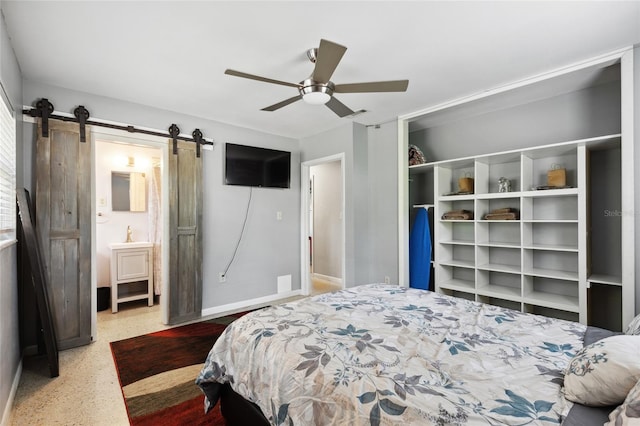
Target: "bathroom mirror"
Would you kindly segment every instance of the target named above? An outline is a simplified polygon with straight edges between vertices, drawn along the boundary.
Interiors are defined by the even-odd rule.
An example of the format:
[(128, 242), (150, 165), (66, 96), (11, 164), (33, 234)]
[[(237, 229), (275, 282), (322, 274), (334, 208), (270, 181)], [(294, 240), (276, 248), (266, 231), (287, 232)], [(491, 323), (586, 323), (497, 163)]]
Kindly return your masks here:
[(138, 172), (114, 172), (112, 174), (111, 184), (112, 200), (112, 211), (119, 211), (142, 212), (146, 211), (146, 191), (145, 174)]

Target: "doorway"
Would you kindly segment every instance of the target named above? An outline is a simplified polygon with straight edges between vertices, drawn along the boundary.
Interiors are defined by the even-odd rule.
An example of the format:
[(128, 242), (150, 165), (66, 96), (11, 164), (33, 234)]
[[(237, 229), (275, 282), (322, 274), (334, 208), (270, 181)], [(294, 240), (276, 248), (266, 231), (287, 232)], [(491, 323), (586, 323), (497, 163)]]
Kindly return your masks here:
[(344, 289), (345, 266), (344, 191), (344, 154), (332, 156), (302, 163), (302, 205), (303, 243), (302, 288), (304, 294), (313, 295)]
[[(98, 317), (112, 319), (111, 299), (115, 297), (110, 288), (111, 280), (111, 243), (125, 243), (130, 237), (135, 243), (153, 242), (153, 263), (148, 266), (153, 272), (153, 307), (149, 307), (146, 298), (118, 303), (116, 316), (123, 312), (128, 321), (134, 321), (139, 314), (144, 316), (144, 321), (157, 321), (158, 325), (168, 323), (168, 304), (162, 295), (168, 293), (167, 270), (167, 245), (164, 241), (168, 242), (168, 179), (165, 166), (167, 162), (167, 139), (150, 136), (131, 137), (118, 131), (100, 133), (94, 131), (92, 138), (94, 149), (92, 172), (92, 335), (95, 341), (98, 331)], [(135, 282), (120, 287), (120, 298), (147, 291), (146, 282)], [(123, 185), (132, 185), (123, 191), (132, 198), (117, 199), (117, 194)], [(108, 300), (105, 308), (105, 293)]]

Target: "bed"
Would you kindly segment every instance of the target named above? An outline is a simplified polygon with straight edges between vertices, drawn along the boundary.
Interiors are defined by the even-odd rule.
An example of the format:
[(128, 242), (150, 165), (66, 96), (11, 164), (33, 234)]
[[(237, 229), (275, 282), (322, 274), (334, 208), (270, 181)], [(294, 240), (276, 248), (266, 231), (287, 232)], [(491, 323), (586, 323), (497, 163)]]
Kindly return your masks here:
[(568, 402), (562, 392), (563, 372), (577, 351), (587, 344), (612, 333), (572, 322), (524, 313), (432, 292), (380, 284), (370, 284), (270, 307), (247, 314), (230, 325), (215, 343), (196, 381), (205, 394), (205, 412), (221, 399), (223, 414), (230, 424), (350, 424), (435, 424), (513, 424), (570, 425), (603, 424), (612, 408), (592, 409)]

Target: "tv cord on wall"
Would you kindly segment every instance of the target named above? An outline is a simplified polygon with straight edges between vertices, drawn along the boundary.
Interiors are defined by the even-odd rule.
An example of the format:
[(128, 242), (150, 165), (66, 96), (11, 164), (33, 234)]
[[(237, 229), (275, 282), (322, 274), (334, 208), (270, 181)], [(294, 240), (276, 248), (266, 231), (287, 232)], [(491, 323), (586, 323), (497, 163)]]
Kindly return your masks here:
[(240, 236), (236, 245), (231, 259), (227, 265), (222, 275), (224, 277), (226, 277), (228, 271), (236, 256), (241, 240), (242, 240), (246, 225), (252, 197), (252, 191), (253, 187), (250, 187), (249, 197), (246, 210), (245, 215)]

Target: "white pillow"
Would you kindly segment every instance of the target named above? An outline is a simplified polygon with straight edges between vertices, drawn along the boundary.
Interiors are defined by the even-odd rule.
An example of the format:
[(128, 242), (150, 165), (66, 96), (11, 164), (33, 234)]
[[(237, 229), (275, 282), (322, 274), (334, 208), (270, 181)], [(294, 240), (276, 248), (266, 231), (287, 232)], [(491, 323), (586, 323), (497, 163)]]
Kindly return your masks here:
[(640, 381), (638, 381), (627, 396), (623, 404), (619, 406), (609, 414), (609, 422), (604, 425), (606, 426), (619, 426), (623, 425), (627, 426), (636, 426), (640, 425)]
[(639, 314), (631, 321), (626, 331), (625, 330), (625, 334), (630, 335), (640, 335), (640, 314)]
[(581, 349), (573, 358), (565, 372), (564, 383), (564, 392), (566, 399), (588, 406), (604, 406), (621, 404), (629, 392), (640, 379), (640, 336), (616, 335), (598, 341)]

